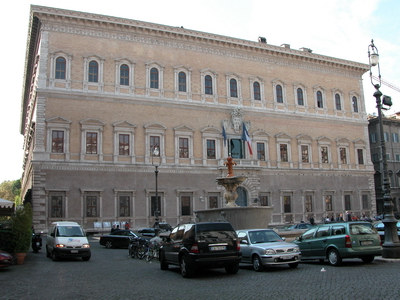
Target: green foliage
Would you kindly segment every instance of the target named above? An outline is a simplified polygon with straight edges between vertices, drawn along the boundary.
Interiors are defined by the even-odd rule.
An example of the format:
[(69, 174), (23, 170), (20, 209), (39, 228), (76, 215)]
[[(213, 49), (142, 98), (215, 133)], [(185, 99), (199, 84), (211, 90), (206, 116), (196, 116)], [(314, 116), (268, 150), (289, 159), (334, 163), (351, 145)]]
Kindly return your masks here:
[(32, 208), (30, 203), (28, 203), (24, 206), (17, 207), (14, 216), (11, 217), (12, 223), (12, 230), (11, 228), (12, 236), (12, 249), (13, 247), (12, 253), (24, 253), (28, 252), (30, 246), (32, 231), (31, 226), (32, 228)]
[(0, 198), (2, 198), (11, 201), (15, 201), (20, 199), (21, 186), (21, 182), (19, 178), (18, 180), (10, 181), (3, 181), (0, 185)]

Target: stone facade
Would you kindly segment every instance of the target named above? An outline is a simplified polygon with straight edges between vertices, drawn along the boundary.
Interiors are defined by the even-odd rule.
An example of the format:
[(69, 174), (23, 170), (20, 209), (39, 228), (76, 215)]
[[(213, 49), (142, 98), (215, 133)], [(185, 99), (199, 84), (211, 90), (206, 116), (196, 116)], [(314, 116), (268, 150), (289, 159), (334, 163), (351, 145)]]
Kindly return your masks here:
[[(132, 228), (151, 226), (154, 222), (154, 210), (159, 209), (162, 221), (175, 225), (182, 222), (196, 220), (193, 211), (224, 206), (222, 189), (215, 179), (226, 174), (225, 159), (232, 154), (236, 163), (234, 174), (248, 177), (240, 189), (237, 203), (242, 206), (272, 205), (272, 224), (295, 222), (313, 217), (318, 221), (325, 216), (340, 216), (349, 206), (356, 215), (376, 213), (373, 172), (368, 141), (368, 123), (365, 111), (361, 75), (368, 70), (368, 65), (312, 53), (309, 49), (294, 50), (288, 45), (279, 46), (269, 45), (262, 39), (256, 42), (138, 21), (32, 5), (27, 49), (21, 132), (25, 137), (25, 152), (22, 197), (33, 204), (35, 229), (45, 229), (54, 219), (77, 221), (90, 231), (106, 230), (111, 222), (129, 222)], [(242, 138), (243, 126), (248, 130), (252, 153)], [(161, 200), (156, 205), (155, 165), (158, 166), (158, 194)], [(158, 156), (151, 155), (155, 147), (160, 151)]]

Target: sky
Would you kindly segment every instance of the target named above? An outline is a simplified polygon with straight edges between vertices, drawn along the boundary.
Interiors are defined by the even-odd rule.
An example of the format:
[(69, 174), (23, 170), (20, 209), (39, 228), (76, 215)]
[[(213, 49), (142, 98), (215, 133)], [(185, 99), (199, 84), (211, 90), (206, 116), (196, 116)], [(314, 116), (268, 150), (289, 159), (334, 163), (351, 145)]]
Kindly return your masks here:
[[(400, 1), (396, 0), (216, 0), (119, 0), (114, 3), (102, 0), (71, 0), (67, 1), (49, 0), (15, 0), (2, 4), (3, 12), (0, 22), (0, 33), (2, 37), (2, 44), (0, 48), (0, 142), (0, 182), (19, 179), (22, 175), (23, 138), (20, 133), (21, 105), (26, 47), (31, 4), (106, 15), (173, 26), (181, 26), (190, 29), (248, 40), (257, 41), (259, 36), (265, 37), (268, 44), (279, 46), (283, 44), (290, 44), (292, 49), (298, 49), (304, 47), (312, 49), (314, 53), (368, 64), (368, 47), (373, 39), (380, 56), (380, 67), (382, 79), (400, 88)], [(376, 113), (374, 91), (367, 71), (363, 78), (364, 91), (367, 113)], [(388, 114), (400, 111), (400, 93), (382, 84), (381, 90), (384, 95), (391, 95), (393, 104), (392, 109), (386, 112)], [(378, 75), (375, 67), (372, 74)]]

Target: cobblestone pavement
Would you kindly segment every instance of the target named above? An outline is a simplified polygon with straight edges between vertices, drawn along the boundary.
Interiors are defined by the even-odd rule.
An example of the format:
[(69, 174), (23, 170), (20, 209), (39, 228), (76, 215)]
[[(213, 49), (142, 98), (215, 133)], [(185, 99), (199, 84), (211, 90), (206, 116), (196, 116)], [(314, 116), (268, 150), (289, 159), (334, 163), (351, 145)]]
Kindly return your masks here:
[[(400, 277), (400, 263), (377, 260), (370, 264), (365, 264), (360, 260), (345, 260), (342, 266), (334, 267), (316, 262), (301, 263), (297, 269), (290, 269), (287, 265), (271, 268), (263, 272), (257, 273), (249, 266), (243, 265), (237, 275), (227, 275), (223, 269), (205, 270), (199, 273), (195, 278), (187, 279), (182, 278), (178, 268), (172, 265), (168, 271), (160, 271), (158, 260), (150, 262), (129, 258), (127, 249), (107, 249), (99, 245), (97, 237), (91, 237), (92, 257), (88, 262), (77, 259), (54, 262), (46, 256), (44, 248), (38, 254), (29, 252), (23, 264), (0, 270), (0, 299), (146, 299), (164, 300), (173, 299), (324, 299), (400, 299), (399, 281)], [(320, 272), (323, 267), (326, 272)]]

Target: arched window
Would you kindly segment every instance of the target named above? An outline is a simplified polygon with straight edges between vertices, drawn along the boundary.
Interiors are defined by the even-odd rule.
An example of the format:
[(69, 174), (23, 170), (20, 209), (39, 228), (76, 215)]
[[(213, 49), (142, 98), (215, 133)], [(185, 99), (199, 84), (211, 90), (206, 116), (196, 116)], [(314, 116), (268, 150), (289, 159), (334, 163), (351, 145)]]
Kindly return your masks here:
[(355, 96), (353, 96), (352, 99), (353, 112), (358, 112), (358, 104), (357, 97)]
[(341, 110), (341, 101), (340, 96), (339, 94), (335, 94), (335, 104), (336, 110)]
[(280, 85), (276, 85), (276, 99), (278, 103), (283, 103), (283, 97), (282, 86)]
[(297, 91), (297, 101), (298, 105), (304, 105), (304, 103), (303, 90), (300, 88), (298, 88)]
[(159, 72), (157, 68), (152, 68), (150, 71), (150, 88), (153, 88), (158, 89), (159, 87)]
[(89, 62), (89, 66), (88, 81), (91, 82), (98, 82), (98, 78), (99, 72), (98, 63), (95, 61), (91, 61)]
[(184, 72), (179, 72), (178, 77), (178, 88), (180, 92), (185, 92), (187, 91), (186, 82), (186, 73)]
[(322, 93), (321, 91), (317, 91), (317, 107), (319, 108), (323, 108), (323, 100)]
[(120, 66), (120, 85), (129, 85), (129, 67), (125, 64), (124, 64)]
[(61, 57), (58, 57), (56, 60), (56, 66), (55, 75), (55, 79), (65, 79), (66, 77), (66, 62), (65, 58)]
[(254, 96), (254, 100), (261, 100), (260, 86), (259, 81), (258, 83), (257, 81), (253, 83), (253, 90)]
[(234, 79), (230, 79), (230, 97), (238, 97), (237, 86), (237, 81)]
[(211, 95), (213, 94), (213, 90), (212, 77), (210, 75), (206, 75), (205, 78), (205, 94)]

